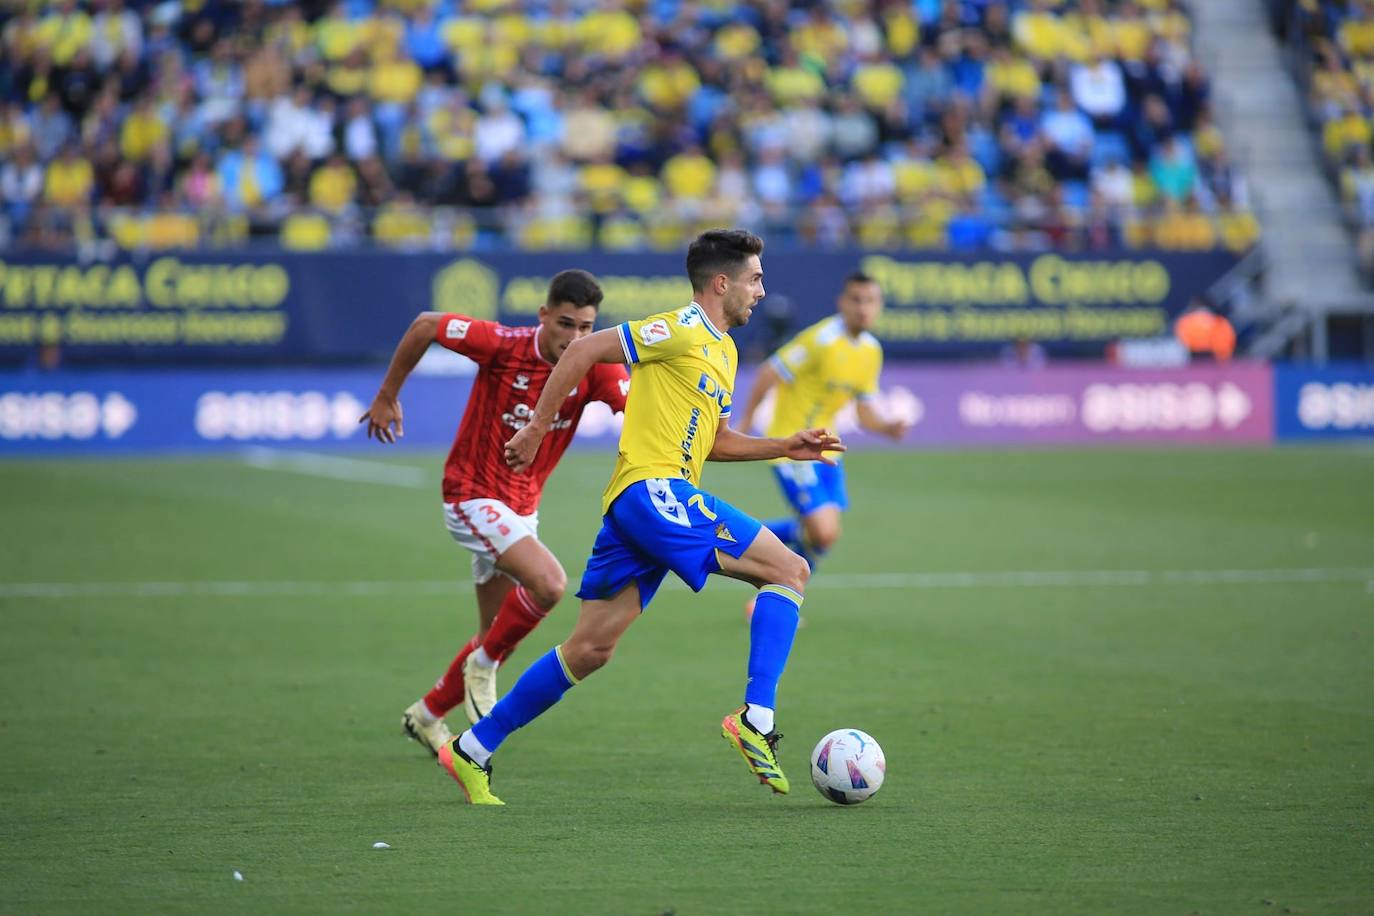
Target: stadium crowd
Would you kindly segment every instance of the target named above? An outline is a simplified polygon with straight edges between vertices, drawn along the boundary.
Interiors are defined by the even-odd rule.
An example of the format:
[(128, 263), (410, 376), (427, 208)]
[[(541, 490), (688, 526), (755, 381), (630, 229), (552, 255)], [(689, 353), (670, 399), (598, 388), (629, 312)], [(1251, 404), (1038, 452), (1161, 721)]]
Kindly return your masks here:
[(1374, 278), (1374, 3), (1367, 0), (1269, 0), (1278, 31), (1286, 33), (1293, 56), (1294, 71), (1306, 90), (1308, 115), (1314, 130), (1318, 133), (1326, 171), (1339, 188), (1349, 225), (1357, 234), (1360, 261), (1367, 275)]
[(967, 250), (1103, 249), (1118, 246), (1243, 250), (1258, 237), (1244, 183), (1210, 114), (1208, 79), (1191, 52), (1191, 19), (1181, 0), (700, 0), (341, 0), (332, 3), (219, 0), (10, 0), (0, 15), (0, 191), (9, 243), (54, 248), (107, 240), (126, 248), (237, 244), (265, 237), (300, 250), (365, 241), (417, 247), (678, 248), (703, 225), (750, 225), (773, 242)]

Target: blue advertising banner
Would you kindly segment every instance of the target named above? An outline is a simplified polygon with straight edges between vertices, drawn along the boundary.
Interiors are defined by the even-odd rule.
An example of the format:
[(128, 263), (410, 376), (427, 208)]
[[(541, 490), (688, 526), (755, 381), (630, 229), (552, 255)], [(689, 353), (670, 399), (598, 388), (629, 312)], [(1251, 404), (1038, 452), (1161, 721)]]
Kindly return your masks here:
[[(262, 455), (348, 451), (382, 457), (396, 448), (442, 450), (449, 448), (471, 391), (471, 362), (441, 350), (425, 361), (427, 374), (411, 376), (402, 393), (407, 435), (394, 447), (367, 440), (357, 420), (374, 397), (383, 369), (70, 372), (0, 374), (0, 456), (88, 453), (235, 452)], [(1031, 371), (1010, 368), (889, 366), (875, 405), (882, 415), (905, 420), (911, 427), (901, 444), (859, 432), (852, 404), (837, 416), (836, 428), (854, 448), (1160, 442), (1207, 444), (1273, 442), (1273, 380), (1270, 367), (1258, 363), (1159, 370), (1128, 370), (1096, 364)], [(578, 430), (578, 443), (610, 448), (618, 437), (621, 420), (600, 403), (587, 409)], [(753, 371), (745, 368), (735, 382), (737, 404), (752, 385)], [(1374, 399), (1374, 381), (1366, 375), (1365, 407)], [(764, 401), (759, 421), (771, 416), (771, 401)], [(518, 417), (503, 417), (512, 432), (521, 425)]]
[[(366, 251), (345, 253), (168, 254), (87, 264), (66, 257), (0, 255), (0, 362), (16, 365), (60, 357), (69, 363), (127, 361), (162, 363), (332, 361), (384, 360), (412, 317), (421, 310), (452, 311), (519, 324), (532, 322), (554, 273), (573, 266), (596, 273), (606, 290), (602, 325), (678, 307), (691, 300), (681, 254), (517, 253), (466, 255)], [(764, 254), (768, 298), (736, 339), (743, 353), (756, 358), (831, 311), (845, 275), (860, 268), (883, 286), (888, 307), (875, 330), (893, 359), (988, 352), (1018, 337), (1039, 341), (1055, 353), (1094, 355), (1112, 340), (1165, 335), (1173, 317), (1236, 263), (1225, 252), (1171, 253), (1130, 251), (1083, 254), (970, 255), (784, 251)]]
[(1279, 439), (1298, 440), (1374, 437), (1374, 369), (1363, 366), (1326, 368), (1280, 365), (1275, 367), (1275, 385), (1276, 432)]

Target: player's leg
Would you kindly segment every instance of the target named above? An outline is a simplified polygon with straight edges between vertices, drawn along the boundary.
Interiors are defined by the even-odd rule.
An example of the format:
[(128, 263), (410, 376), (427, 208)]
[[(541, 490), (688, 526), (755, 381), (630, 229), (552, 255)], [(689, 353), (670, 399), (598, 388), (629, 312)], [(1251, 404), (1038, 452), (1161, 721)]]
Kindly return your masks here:
[(775, 534), (780, 541), (795, 552), (805, 556), (805, 547), (803, 541), (803, 528), (801, 518), (810, 506), (809, 482), (815, 476), (807, 467), (789, 461), (772, 465), (771, 470), (784, 499), (793, 510), (793, 514), (763, 521), (763, 525)]
[(495, 574), (494, 567), (489, 563), (485, 564), (474, 558), (474, 576), (479, 579), (488, 576), (487, 580), (475, 582), (475, 590), (479, 621), (478, 631), (459, 651), (432, 689), (423, 697), (423, 708), (417, 712), (422, 721), (428, 718), (440, 719), (459, 704), (466, 704), (468, 692), (465, 673), (474, 652), (478, 650), (504, 602), (514, 590), (516, 583), (503, 575)]
[(779, 680), (785, 668), (799, 622), (799, 613), (810, 569), (805, 560), (785, 546), (772, 532), (764, 528), (739, 557), (722, 554), (719, 559), (722, 574), (747, 581), (760, 588), (750, 622), (750, 647), (744, 705), (722, 721), (722, 733), (739, 751), (759, 781), (780, 793), (786, 793), (790, 787), (777, 761), (776, 748), (779, 736), (775, 727), (776, 694)]
[(485, 513), (478, 511), (481, 507), (472, 502), (444, 505), (444, 524), (456, 543), (470, 554), (472, 574), (476, 592), (479, 630), (459, 651), (428, 693), (405, 710), (402, 723), (404, 733), (437, 755), (439, 749), (453, 738), (443, 719), (448, 712), (466, 699), (463, 672), (468, 659), (478, 646), (514, 583), (497, 572), (496, 565), (500, 555), (501, 530), (484, 523)]
[(534, 719), (556, 703), (580, 679), (607, 662), (620, 636), (652, 597), (667, 571), (624, 539), (620, 528), (607, 517), (598, 535), (577, 596), (583, 599), (574, 633), (566, 642), (534, 662), (485, 718), (440, 750), (439, 763), (460, 783), (470, 803), (499, 804), (490, 793), (490, 756), (511, 733)]
[(805, 557), (813, 569), (838, 540), (842, 531), (841, 521), (842, 513), (840, 507), (834, 503), (827, 503), (803, 516), (800, 520), (801, 534), (806, 553)]
[(465, 690), (464, 707), (470, 722), (477, 722), (490, 711), (497, 701), (496, 670), (513, 649), (539, 624), (562, 597), (566, 586), (566, 574), (557, 558), (531, 533), (504, 549), (496, 563), (502, 579), (515, 585), (504, 592), (502, 602), (478, 649), (467, 659), (462, 671)]
[(491, 757), (511, 733), (527, 725), (558, 702), (566, 692), (609, 660), (620, 637), (641, 612), (639, 588), (633, 581), (610, 600), (584, 600), (573, 633), (563, 645), (555, 647), (532, 664), (484, 718), (440, 750), (439, 762), (461, 786), (469, 802), (475, 804), (502, 804), (490, 791)]
[(814, 570), (819, 561), (838, 541), (842, 528), (841, 521), (842, 513), (848, 509), (848, 501), (844, 466), (842, 462), (833, 465), (814, 464), (812, 468), (813, 482), (809, 493), (811, 509), (801, 514), (802, 540), (806, 550), (802, 553)]

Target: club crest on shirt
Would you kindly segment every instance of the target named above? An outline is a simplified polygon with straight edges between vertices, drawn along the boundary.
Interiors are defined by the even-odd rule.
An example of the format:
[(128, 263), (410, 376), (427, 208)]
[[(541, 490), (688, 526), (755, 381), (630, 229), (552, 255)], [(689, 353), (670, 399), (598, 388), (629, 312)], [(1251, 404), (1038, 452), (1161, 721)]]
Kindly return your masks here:
[(644, 345), (652, 346), (671, 337), (671, 331), (666, 321), (661, 318), (639, 327), (639, 335)]
[(723, 521), (716, 526), (716, 535), (717, 539), (735, 544), (736, 539)]

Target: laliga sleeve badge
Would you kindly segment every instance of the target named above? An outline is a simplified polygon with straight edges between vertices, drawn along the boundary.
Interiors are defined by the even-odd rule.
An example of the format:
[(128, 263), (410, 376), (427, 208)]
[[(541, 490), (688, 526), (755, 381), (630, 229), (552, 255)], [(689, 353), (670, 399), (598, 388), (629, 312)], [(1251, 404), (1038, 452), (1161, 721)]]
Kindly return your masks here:
[(661, 318), (640, 326), (638, 333), (643, 345), (652, 346), (671, 337), (671, 332), (667, 322)]

